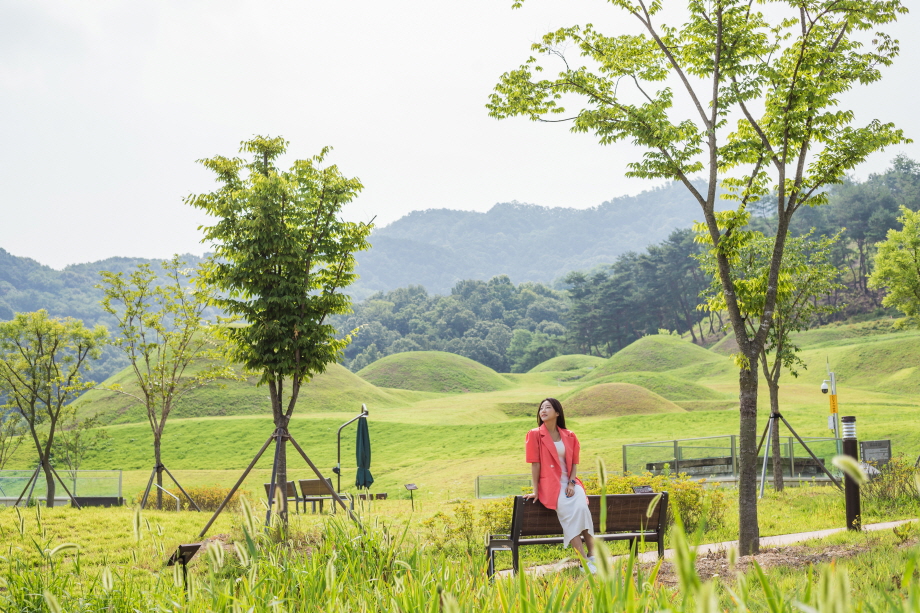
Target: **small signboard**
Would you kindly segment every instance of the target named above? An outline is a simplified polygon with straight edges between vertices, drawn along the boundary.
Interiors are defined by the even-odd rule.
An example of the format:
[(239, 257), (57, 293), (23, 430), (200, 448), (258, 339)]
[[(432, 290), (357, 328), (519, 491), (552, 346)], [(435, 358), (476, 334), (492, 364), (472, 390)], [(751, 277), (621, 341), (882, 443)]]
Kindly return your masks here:
[(860, 441), (860, 458), (863, 462), (872, 463), (879, 465), (885, 465), (891, 458), (891, 440), (878, 440), (876, 441)]
[(418, 488), (416, 484), (405, 484), (405, 488), (410, 491), (415, 490), (419, 489)]
[(632, 486), (633, 493), (640, 494), (653, 493), (653, 488), (649, 485), (641, 485), (639, 486)]

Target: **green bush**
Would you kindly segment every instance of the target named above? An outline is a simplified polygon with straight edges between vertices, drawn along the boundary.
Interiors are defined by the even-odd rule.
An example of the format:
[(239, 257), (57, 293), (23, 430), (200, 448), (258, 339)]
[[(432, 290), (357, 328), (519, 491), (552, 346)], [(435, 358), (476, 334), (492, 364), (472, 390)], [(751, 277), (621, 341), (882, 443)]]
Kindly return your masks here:
[[(213, 484), (212, 486), (201, 486), (185, 488), (185, 490), (202, 511), (216, 511), (231, 489)], [(236, 511), (240, 509), (239, 499), (241, 495), (251, 497), (249, 492), (244, 490), (237, 490), (230, 499), (225, 509)], [(193, 508), (183, 493), (178, 488), (166, 489), (180, 500), (180, 510), (187, 511)], [(164, 494), (163, 510), (175, 510), (175, 500)], [(147, 508), (151, 508), (156, 503), (156, 490), (152, 487), (148, 497)], [(144, 491), (139, 491), (134, 500), (134, 504), (139, 505), (143, 498)]]
[(902, 509), (906, 506), (918, 506), (920, 500), (915, 479), (920, 475), (920, 471), (909, 461), (900, 455), (891, 459), (887, 464), (879, 465), (868, 463), (877, 469), (879, 473), (861, 487), (862, 500), (868, 508), (863, 511), (870, 510), (877, 514), (883, 515), (887, 512), (897, 509)]
[[(608, 476), (606, 494), (623, 494), (632, 493), (635, 486), (650, 486), (654, 492), (667, 492), (669, 496), (669, 506), (668, 513), (669, 525), (673, 525), (675, 514), (680, 516), (686, 530), (691, 532), (695, 530), (705, 521), (705, 526), (713, 529), (722, 525), (727, 507), (726, 493), (717, 483), (707, 484), (705, 479), (693, 480), (684, 473), (659, 475), (645, 473), (640, 475)], [(601, 494), (601, 485), (597, 474), (592, 474), (583, 479), (585, 489), (588, 494)]]

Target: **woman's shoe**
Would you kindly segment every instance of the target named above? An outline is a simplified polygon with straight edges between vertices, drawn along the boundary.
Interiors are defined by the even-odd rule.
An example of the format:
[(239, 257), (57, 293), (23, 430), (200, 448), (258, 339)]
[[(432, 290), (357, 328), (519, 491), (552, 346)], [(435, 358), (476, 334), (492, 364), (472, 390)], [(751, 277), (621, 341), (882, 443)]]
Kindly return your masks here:
[(587, 556), (586, 561), (587, 567), (591, 574), (596, 574), (597, 570), (596, 563), (596, 558), (593, 556)]

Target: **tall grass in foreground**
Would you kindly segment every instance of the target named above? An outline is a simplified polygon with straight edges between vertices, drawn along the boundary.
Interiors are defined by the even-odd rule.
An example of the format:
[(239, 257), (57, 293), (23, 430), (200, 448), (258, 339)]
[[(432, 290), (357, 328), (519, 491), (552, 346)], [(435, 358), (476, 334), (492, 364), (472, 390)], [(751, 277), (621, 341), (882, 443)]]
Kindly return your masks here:
[(273, 530), (272, 538), (259, 531), (254, 515), (244, 508), (239, 537), (231, 546), (212, 541), (191, 566), (187, 597), (178, 567), (147, 573), (105, 566), (85, 567), (73, 547), (30, 542), (42, 552), (38, 564), (15, 555), (0, 560), (5, 569), (0, 579), (0, 612), (260, 611), (401, 611), (459, 612), (464, 611), (598, 612), (617, 611), (769, 611), (773, 612), (875, 610), (920, 612), (920, 592), (915, 575), (920, 558), (916, 549), (906, 554), (900, 589), (894, 594), (853, 590), (845, 567), (828, 565), (802, 591), (782, 592), (759, 567), (724, 584), (701, 580), (695, 570), (695, 555), (682, 528), (675, 526), (670, 545), (675, 548), (676, 589), (655, 582), (660, 566), (641, 568), (632, 556), (610, 564), (603, 554), (596, 577), (568, 570), (541, 576), (526, 574), (487, 581), (482, 556), (451, 558), (405, 540), (406, 532), (393, 533), (385, 526), (369, 526), (365, 532), (340, 517), (326, 519), (322, 538), (295, 538)]

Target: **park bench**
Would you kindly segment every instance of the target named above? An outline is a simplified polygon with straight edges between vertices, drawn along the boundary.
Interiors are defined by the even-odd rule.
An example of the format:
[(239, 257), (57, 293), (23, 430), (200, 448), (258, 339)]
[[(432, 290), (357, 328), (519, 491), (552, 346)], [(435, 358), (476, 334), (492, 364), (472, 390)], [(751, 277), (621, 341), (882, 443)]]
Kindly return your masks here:
[[(657, 543), (659, 558), (664, 554), (664, 536), (667, 526), (668, 493), (663, 492), (650, 517), (647, 510), (658, 494), (654, 493), (606, 495), (607, 512), (606, 525), (602, 530), (600, 524), (600, 512), (601, 496), (588, 496), (588, 503), (594, 523), (595, 539), (606, 541), (617, 540), (629, 540), (631, 548), (638, 541)], [(522, 496), (515, 496), (510, 534), (488, 535), (486, 549), (488, 561), (488, 575), (491, 580), (495, 572), (494, 556), (496, 551), (511, 551), (513, 568), (515, 574), (519, 569), (519, 547), (529, 545), (562, 544), (564, 537), (555, 510), (548, 509), (538, 501), (525, 500)]]
[[(288, 503), (293, 501), (295, 505), (295, 511), (299, 513), (299, 503), (302, 502), (302, 498), (297, 495), (297, 492), (293, 481), (287, 481), (286, 494)], [(270, 497), (270, 493), (271, 483), (264, 483), (267, 498)], [(276, 499), (281, 495), (279, 490), (283, 489), (278, 485), (276, 488)], [(304, 501), (304, 513), (305, 511), (305, 503)]]
[(389, 497), (387, 492), (372, 494), (374, 493), (362, 493), (357, 495), (359, 500), (385, 500)]
[[(304, 505), (304, 512), (306, 509), (306, 503), (311, 502), (311, 511), (315, 514), (317, 502), (319, 505), (319, 510), (322, 514), (324, 501), (330, 500), (334, 511), (335, 506), (333, 497), (330, 492), (332, 488), (331, 478), (327, 478), (323, 480), (317, 479), (300, 480), (298, 481), (301, 492), (301, 500)], [(354, 509), (354, 503), (346, 493), (338, 493), (341, 498), (350, 500), (351, 508)]]

